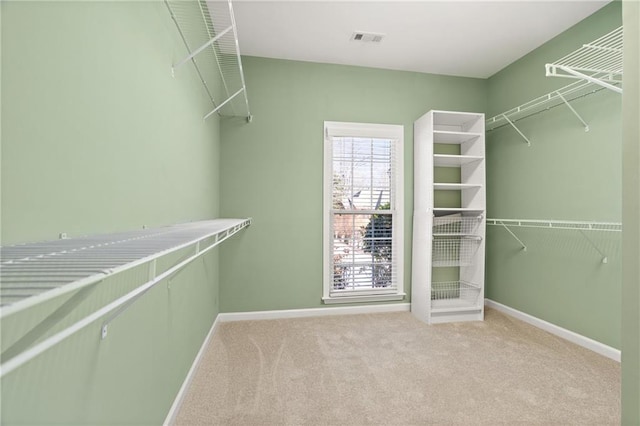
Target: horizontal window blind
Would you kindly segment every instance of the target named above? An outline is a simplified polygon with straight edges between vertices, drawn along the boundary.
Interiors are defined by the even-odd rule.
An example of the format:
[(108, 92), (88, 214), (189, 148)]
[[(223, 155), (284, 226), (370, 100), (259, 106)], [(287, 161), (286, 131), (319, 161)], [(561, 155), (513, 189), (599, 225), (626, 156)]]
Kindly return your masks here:
[[(329, 190), (331, 199), (329, 241), (331, 278), (329, 292), (330, 298), (357, 295), (397, 293), (398, 289), (398, 257), (396, 253), (397, 237), (394, 233), (397, 210), (396, 206), (397, 154), (397, 139), (387, 137), (333, 136), (327, 131), (331, 165), (330, 169), (331, 183)], [(377, 130), (376, 136), (385, 133)], [(344, 133), (335, 130), (334, 134)], [(367, 133), (359, 129), (360, 134)]]

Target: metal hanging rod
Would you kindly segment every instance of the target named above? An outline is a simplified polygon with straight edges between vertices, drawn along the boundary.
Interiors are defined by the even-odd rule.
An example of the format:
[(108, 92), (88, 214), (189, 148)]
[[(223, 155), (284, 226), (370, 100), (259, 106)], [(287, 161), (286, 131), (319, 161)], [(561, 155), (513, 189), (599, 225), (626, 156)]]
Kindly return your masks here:
[(545, 65), (547, 76), (570, 78), (588, 81), (618, 93), (622, 93), (622, 88), (618, 86), (622, 83), (623, 69), (623, 28), (622, 26), (590, 43), (584, 45), (578, 49), (554, 62)]
[(526, 252), (528, 248), (521, 239), (512, 231), (511, 227), (537, 228), (542, 229), (577, 230), (585, 238), (592, 248), (598, 252), (601, 256), (604, 264), (608, 263), (608, 257), (594, 242), (587, 234), (589, 231), (612, 232), (622, 232), (622, 223), (602, 222), (566, 221), (552, 220), (511, 219), (488, 219), (486, 221), (487, 225), (501, 226), (522, 246), (522, 250)]
[[(224, 117), (245, 117), (249, 123), (251, 118), (238, 41), (237, 30), (231, 0), (208, 2), (204, 0), (191, 1), (177, 0), (164, 0), (167, 7), (188, 52), (187, 56), (172, 66), (172, 75), (181, 66), (187, 62), (192, 62), (214, 107), (212, 111), (204, 115), (205, 119), (216, 113)], [(241, 92), (244, 96), (240, 97)]]

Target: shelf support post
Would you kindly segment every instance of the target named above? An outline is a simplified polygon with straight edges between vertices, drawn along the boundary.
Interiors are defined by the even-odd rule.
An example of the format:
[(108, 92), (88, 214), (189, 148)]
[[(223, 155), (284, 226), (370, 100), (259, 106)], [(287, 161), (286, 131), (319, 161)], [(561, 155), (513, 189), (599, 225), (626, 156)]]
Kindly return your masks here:
[(531, 146), (530, 140), (524, 135), (510, 119), (504, 114), (501, 115), (505, 118), (505, 119), (518, 133), (523, 138), (524, 138), (528, 146)]
[(600, 250), (596, 244), (588, 237), (582, 229), (579, 230), (581, 234), (589, 243), (602, 257), (602, 263), (607, 265), (608, 261), (608, 256)]
[[(592, 77), (588, 75), (579, 72), (569, 67), (553, 64), (549, 64), (553, 67), (553, 71), (555, 74), (555, 67), (556, 67), (569, 74), (574, 76), (591, 82), (611, 90), (620, 94), (622, 94), (622, 88), (614, 86), (614, 85), (607, 83), (600, 79)], [(551, 75), (548, 71), (547, 76)]]
[(582, 118), (577, 112), (564, 97), (559, 91), (556, 91), (556, 93), (565, 104), (582, 123), (584, 125), (585, 131), (586, 132), (590, 131), (589, 130), (589, 126)]
[(203, 45), (197, 49), (185, 58), (173, 66), (172, 69), (174, 70), (181, 66), (185, 63), (192, 59), (219, 39), (231, 30), (233, 26), (230, 26), (218, 34)]
[(244, 91), (244, 87), (243, 87), (236, 92), (210, 112), (209, 113), (205, 115), (203, 119), (205, 120), (210, 116), (216, 112), (226, 104), (238, 95)]
[(500, 225), (502, 225), (507, 232), (522, 246), (522, 250), (526, 252), (527, 251), (527, 247), (526, 246), (504, 223), (505, 222), (499, 221)]

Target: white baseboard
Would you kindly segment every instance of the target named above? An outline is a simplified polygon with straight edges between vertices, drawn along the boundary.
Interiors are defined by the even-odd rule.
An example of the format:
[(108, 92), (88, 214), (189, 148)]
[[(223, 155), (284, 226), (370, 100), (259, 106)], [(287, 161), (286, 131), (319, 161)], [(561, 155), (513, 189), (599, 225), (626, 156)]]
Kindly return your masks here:
[(410, 311), (410, 303), (395, 303), (393, 304), (365, 305), (359, 306), (345, 306), (335, 307), (317, 308), (282, 310), (244, 312), (224, 313), (218, 314), (218, 321), (223, 322), (250, 320), (281, 319), (286, 318), (314, 317), (332, 315), (364, 314), (371, 313), (400, 312), (406, 312)]
[(612, 347), (553, 324), (538, 318), (512, 308), (489, 299), (485, 299), (485, 305), (496, 310), (518, 319), (571, 342), (588, 349), (618, 362), (621, 362), (621, 351)]
[(175, 423), (176, 417), (181, 406), (187, 391), (190, 386), (195, 374), (195, 372), (202, 358), (210, 340), (214, 333), (217, 326), (220, 321), (220, 314), (218, 314), (214, 322), (198, 352), (194, 360), (190, 369), (187, 374), (183, 383), (177, 394), (171, 407), (163, 423), (163, 426), (169, 426)]

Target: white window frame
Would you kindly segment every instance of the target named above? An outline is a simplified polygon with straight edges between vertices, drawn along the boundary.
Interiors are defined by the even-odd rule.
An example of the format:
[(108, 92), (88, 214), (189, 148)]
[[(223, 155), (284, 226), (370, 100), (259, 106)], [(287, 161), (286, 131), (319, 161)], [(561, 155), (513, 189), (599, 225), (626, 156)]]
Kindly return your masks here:
[[(324, 121), (324, 128), (323, 222), (323, 303), (328, 304), (403, 300), (405, 296), (404, 289), (404, 151), (404, 127), (400, 125)], [(396, 285), (395, 289), (381, 288), (355, 294), (347, 292), (338, 295), (331, 292), (333, 281), (333, 259), (332, 246), (333, 240), (332, 217), (334, 213), (332, 196), (333, 182), (333, 137), (356, 137), (389, 139), (393, 141), (395, 153), (395, 176), (392, 177), (391, 210), (393, 214), (392, 229), (393, 252), (392, 265)]]

